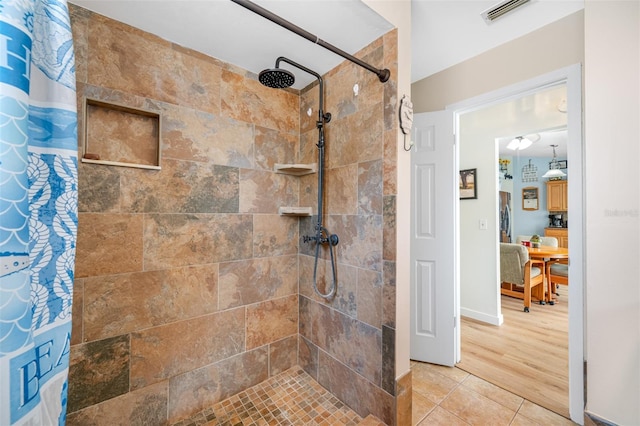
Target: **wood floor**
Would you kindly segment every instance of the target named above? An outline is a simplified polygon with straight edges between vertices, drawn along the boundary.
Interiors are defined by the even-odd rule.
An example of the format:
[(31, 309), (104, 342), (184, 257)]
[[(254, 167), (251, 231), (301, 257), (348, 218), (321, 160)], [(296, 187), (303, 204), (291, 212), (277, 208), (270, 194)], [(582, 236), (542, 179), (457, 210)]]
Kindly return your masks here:
[(502, 296), (502, 312), (505, 320), (502, 326), (495, 326), (465, 318), (461, 319), (461, 361), (457, 367), (565, 417), (569, 417), (568, 376), (568, 293), (566, 286), (559, 286), (558, 302), (554, 305), (544, 305), (532, 304), (530, 313), (524, 313), (522, 300)]

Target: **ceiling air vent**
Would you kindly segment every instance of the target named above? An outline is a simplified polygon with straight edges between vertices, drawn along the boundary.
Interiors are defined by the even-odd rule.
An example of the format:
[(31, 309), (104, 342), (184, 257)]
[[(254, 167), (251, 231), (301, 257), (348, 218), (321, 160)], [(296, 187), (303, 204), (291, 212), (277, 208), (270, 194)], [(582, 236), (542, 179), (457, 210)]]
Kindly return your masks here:
[(485, 23), (490, 23), (502, 16), (525, 4), (531, 0), (506, 0), (495, 5), (481, 13), (482, 18), (487, 22)]

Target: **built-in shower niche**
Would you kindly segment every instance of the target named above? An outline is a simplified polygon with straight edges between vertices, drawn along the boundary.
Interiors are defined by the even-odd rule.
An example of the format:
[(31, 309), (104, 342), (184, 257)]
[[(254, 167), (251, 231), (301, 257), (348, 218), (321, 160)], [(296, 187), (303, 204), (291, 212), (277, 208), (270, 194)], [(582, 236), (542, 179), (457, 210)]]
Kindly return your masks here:
[[(317, 163), (303, 164), (290, 164), (276, 163), (273, 170), (277, 173), (286, 174), (296, 176), (303, 176), (308, 174), (317, 173)], [(283, 206), (279, 208), (279, 214), (282, 216), (296, 216), (300, 217), (305, 216), (312, 216), (312, 207), (296, 206)]]
[(160, 169), (161, 116), (159, 112), (117, 104), (89, 98), (85, 98), (84, 107), (84, 117), (85, 129), (82, 162), (119, 166), (152, 169)]

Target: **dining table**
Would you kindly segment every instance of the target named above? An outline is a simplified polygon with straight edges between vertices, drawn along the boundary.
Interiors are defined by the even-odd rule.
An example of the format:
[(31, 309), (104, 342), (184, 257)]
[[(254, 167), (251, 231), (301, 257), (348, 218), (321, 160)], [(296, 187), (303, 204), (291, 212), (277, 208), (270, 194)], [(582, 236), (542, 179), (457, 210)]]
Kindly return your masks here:
[[(527, 246), (530, 258), (534, 259), (543, 260), (544, 262), (560, 260), (569, 258), (569, 253), (567, 248), (541, 245), (538, 247)], [(551, 287), (551, 283), (544, 276), (546, 292), (545, 302), (551, 302), (553, 293)]]

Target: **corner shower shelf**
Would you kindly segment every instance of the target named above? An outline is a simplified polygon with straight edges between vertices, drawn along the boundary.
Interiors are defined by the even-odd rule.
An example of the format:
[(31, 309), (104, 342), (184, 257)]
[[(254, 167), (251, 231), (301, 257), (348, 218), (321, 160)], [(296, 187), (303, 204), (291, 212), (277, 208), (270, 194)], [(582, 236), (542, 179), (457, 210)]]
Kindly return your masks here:
[[(318, 172), (317, 171), (317, 163), (303, 164), (290, 164), (276, 163), (273, 170), (277, 173), (286, 174), (294, 176), (302, 176)], [(286, 216), (301, 217), (312, 216), (312, 207), (307, 207), (283, 206), (279, 208), (279, 214), (282, 216)]]
[(284, 206), (279, 208), (279, 214), (283, 216), (312, 216), (312, 207), (298, 207), (288, 206)]
[(317, 163), (305, 164), (289, 164), (275, 163), (274, 166), (274, 171), (277, 173), (290, 174), (288, 175), (301, 176), (318, 172), (317, 171)]

